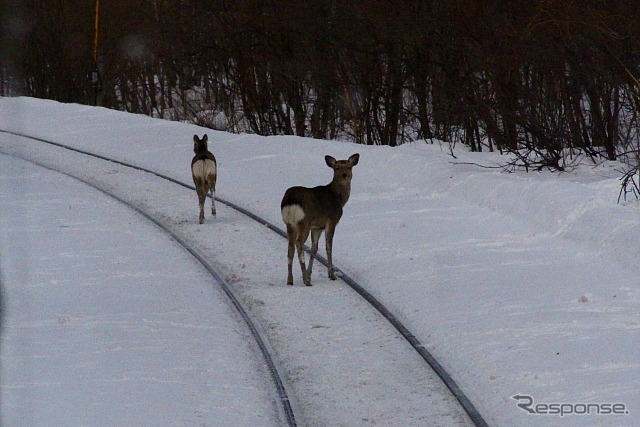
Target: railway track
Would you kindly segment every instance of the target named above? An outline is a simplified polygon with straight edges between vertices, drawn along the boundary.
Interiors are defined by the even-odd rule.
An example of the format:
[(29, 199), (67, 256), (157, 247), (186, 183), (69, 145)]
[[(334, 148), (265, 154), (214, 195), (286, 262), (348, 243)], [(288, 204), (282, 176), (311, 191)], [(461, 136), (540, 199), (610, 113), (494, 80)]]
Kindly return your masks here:
[[(339, 267), (334, 264), (337, 276), (377, 311), (391, 324), (438, 376), (459, 403), (475, 426), (487, 426), (488, 424), (463, 391), (439, 362), (410, 330), (389, 310), (377, 299)], [(234, 294), (232, 289), (206, 260), (194, 250), (182, 239), (165, 226), (138, 208), (132, 207), (167, 232), (190, 252), (221, 284), (229, 297), (249, 326), (259, 346), (268, 365), (277, 388), (279, 397), (286, 415), (288, 425), (296, 425), (294, 415), (281, 379), (266, 345), (246, 311)], [(84, 155), (110, 162), (139, 171), (151, 174), (157, 177), (195, 192), (195, 187), (169, 176), (147, 168), (56, 142), (16, 132), (0, 129), (0, 133), (4, 133), (29, 139)], [(239, 212), (262, 225), (286, 239), (286, 231), (241, 206), (219, 197), (215, 197), (217, 201)], [(319, 254), (315, 258), (326, 267), (327, 260)], [(127, 202), (100, 189), (104, 193), (130, 206)]]
[(168, 226), (132, 203), (94, 184), (89, 181), (28, 159), (22, 158), (24, 160), (46, 169), (68, 176), (89, 186), (133, 210), (152, 223), (168, 235), (200, 263), (224, 292), (248, 328), (252, 337), (255, 341), (266, 364), (275, 387), (283, 418), (288, 427), (296, 427), (297, 425), (294, 413), (286, 390), (283, 381), (264, 338), (229, 284), (218, 270), (213, 266), (193, 247), (176, 233)]

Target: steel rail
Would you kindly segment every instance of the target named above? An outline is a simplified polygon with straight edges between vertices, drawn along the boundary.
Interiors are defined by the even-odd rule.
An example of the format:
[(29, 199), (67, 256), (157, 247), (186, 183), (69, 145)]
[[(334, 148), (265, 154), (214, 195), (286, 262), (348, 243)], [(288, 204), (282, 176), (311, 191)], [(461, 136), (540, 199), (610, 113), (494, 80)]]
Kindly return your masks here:
[[(399, 332), (439, 377), (464, 409), (467, 414), (476, 427), (487, 427), (488, 425), (475, 406), (451, 376), (421, 342), (400, 320), (375, 297), (340, 268), (334, 265), (336, 273), (341, 279), (373, 307)], [(0, 130), (1, 132), (31, 139), (90, 156), (148, 173), (194, 191), (195, 187), (180, 181), (174, 178), (147, 168), (107, 157), (102, 155), (44, 139), (10, 131)], [(287, 235), (285, 231), (254, 213), (234, 203), (216, 196), (217, 201), (245, 215), (268, 228), (286, 239)], [(326, 258), (316, 253), (316, 259), (326, 266), (327, 262)]]

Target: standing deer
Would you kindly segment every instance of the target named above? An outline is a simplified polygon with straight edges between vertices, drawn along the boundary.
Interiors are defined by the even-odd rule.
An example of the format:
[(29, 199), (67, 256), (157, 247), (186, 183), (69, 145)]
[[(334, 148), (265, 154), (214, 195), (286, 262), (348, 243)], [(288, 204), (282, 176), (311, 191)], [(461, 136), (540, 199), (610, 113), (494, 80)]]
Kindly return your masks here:
[[(288, 272), (287, 285), (293, 285), (292, 267), (294, 254), (296, 248), (305, 286), (311, 286), (311, 277), (313, 262), (318, 249), (318, 242), (322, 232), (326, 231), (325, 235), (328, 273), (328, 277), (332, 280), (336, 280), (335, 274), (332, 262), (332, 246), (335, 229), (343, 213), (343, 209), (349, 198), (351, 189), (352, 169), (359, 161), (359, 154), (354, 154), (347, 160), (337, 160), (329, 155), (325, 156), (326, 164), (334, 170), (333, 180), (327, 185), (310, 188), (298, 186), (292, 187), (286, 191), (281, 203), (281, 214), (287, 228), (288, 242)], [(305, 268), (304, 245), (310, 233), (312, 240), (311, 254), (308, 266)]]
[(196, 189), (199, 201), (200, 212), (199, 215), (199, 224), (204, 223), (204, 206), (207, 193), (211, 192), (212, 204), (211, 214), (216, 215), (215, 200), (215, 188), (217, 177), (217, 164), (214, 155), (208, 150), (207, 143), (208, 138), (206, 134), (200, 139), (194, 134), (194, 149), (195, 155), (192, 160), (191, 165), (192, 176)]

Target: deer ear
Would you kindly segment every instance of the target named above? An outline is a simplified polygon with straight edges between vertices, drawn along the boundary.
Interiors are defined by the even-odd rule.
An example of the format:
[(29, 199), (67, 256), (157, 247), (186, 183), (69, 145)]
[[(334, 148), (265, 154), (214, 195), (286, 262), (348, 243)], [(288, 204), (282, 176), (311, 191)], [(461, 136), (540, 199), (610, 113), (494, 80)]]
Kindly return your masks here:
[(358, 164), (359, 160), (359, 154), (357, 153), (349, 157), (348, 161), (349, 161), (352, 166), (354, 166)]
[(202, 141), (206, 143), (208, 141), (208, 137), (207, 134), (204, 134), (203, 139), (202, 137)]
[(194, 135), (193, 140), (194, 140), (194, 144), (195, 143), (199, 142), (199, 139), (197, 135)]
[(325, 158), (326, 163), (329, 167), (333, 168), (335, 167), (336, 159), (333, 157), (329, 155), (326, 155)]

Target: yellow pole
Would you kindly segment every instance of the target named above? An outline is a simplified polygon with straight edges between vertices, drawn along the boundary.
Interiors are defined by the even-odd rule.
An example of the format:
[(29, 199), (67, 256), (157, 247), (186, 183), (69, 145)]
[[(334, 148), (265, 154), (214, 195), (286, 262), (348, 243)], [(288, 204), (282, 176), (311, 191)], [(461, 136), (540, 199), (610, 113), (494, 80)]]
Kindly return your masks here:
[(97, 106), (101, 104), (100, 94), (101, 88), (101, 84), (98, 66), (98, 50), (99, 28), (99, 0), (96, 0), (95, 7), (94, 33), (93, 54), (93, 66), (94, 68), (91, 74), (91, 77), (94, 89), (94, 95), (93, 104)]
[(97, 65), (98, 46), (99, 24), (99, 0), (96, 0), (95, 13), (94, 29), (95, 31), (94, 35), (93, 54), (93, 59), (94, 65)]

